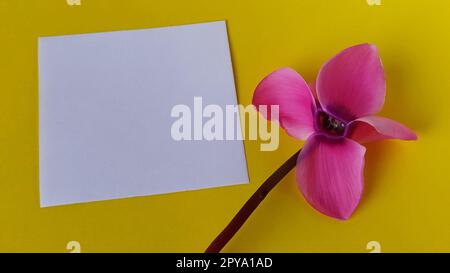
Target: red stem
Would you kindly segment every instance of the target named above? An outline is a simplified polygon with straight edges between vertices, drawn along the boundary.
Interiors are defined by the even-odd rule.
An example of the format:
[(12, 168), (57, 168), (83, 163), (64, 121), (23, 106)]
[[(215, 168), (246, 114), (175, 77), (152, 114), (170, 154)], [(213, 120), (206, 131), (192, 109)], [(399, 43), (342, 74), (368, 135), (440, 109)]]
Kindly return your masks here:
[(219, 253), (223, 248), (232, 238), (242, 226), (254, 211), (276, 185), (295, 167), (300, 150), (290, 158), (266, 180), (250, 198), (239, 211), (225, 228), (215, 239), (209, 246), (204, 253)]

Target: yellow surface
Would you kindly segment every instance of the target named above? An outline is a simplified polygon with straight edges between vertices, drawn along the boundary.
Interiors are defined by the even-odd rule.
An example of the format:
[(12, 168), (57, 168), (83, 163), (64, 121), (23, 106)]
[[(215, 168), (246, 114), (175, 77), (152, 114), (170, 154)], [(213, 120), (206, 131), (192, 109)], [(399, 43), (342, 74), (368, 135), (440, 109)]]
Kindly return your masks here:
[(259, 152), (259, 142), (245, 142), (251, 184), (181, 193), (99, 202), (40, 209), (38, 199), (38, 131), (37, 36), (147, 28), (227, 19), (239, 100), (243, 104), (250, 104), (254, 86), (269, 72), (281, 66), (292, 66), (309, 81), (313, 80), (322, 63), (342, 49), (361, 42), (369, 42), (378, 45), (385, 67), (388, 91), (383, 114), (404, 123), (419, 133), (419, 142), (386, 141), (368, 145), (365, 174), (366, 190), (359, 208), (349, 222), (340, 222), (319, 214), (307, 205), (297, 189), (293, 172), (274, 190), (225, 249), (229, 252), (330, 252), (367, 252), (366, 245), (369, 241), (378, 241), (385, 252), (450, 251), (450, 184), (448, 163), (450, 134), (450, 0), (381, 0), (382, 6), (369, 6), (365, 0), (276, 0), (178, 1), (126, 0), (81, 0), (81, 6), (68, 6), (65, 0), (0, 0), (0, 251), (38, 251), (67, 252), (66, 245), (69, 241), (80, 241), (82, 252), (109, 251), (165, 252), (182, 251), (202, 251), (269, 174), (304, 144), (282, 133), (280, 149), (274, 152)]

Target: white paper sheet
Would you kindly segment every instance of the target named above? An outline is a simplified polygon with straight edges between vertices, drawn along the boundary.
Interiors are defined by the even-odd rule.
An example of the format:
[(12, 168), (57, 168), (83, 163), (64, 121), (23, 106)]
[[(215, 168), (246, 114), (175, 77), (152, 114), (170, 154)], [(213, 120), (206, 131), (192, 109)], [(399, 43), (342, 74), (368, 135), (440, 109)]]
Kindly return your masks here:
[(248, 183), (247, 169), (242, 141), (175, 141), (171, 136), (171, 127), (175, 119), (170, 115), (172, 107), (177, 104), (193, 105), (194, 96), (202, 96), (204, 104), (217, 104), (222, 106), (237, 103), (225, 21), (200, 24), (150, 29), (39, 38), (39, 111), (40, 163), (40, 199), (41, 207), (109, 199), (148, 195)]

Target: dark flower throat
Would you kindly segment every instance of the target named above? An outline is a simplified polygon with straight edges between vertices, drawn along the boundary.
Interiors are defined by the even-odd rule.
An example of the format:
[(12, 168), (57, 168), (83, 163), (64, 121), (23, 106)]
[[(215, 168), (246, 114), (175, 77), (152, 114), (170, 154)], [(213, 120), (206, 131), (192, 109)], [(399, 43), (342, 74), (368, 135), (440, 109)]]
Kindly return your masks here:
[(341, 136), (345, 135), (346, 123), (342, 121), (337, 118), (330, 115), (325, 112), (321, 111), (320, 110), (317, 114), (317, 124), (320, 130), (328, 134), (335, 136)]

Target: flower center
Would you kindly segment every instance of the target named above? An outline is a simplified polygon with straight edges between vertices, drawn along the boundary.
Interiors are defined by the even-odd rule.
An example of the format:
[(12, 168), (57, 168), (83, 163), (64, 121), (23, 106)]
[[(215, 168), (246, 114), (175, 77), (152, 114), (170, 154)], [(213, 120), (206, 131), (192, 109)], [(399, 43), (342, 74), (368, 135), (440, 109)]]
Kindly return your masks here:
[(338, 136), (343, 136), (345, 132), (346, 127), (346, 123), (322, 111), (319, 111), (317, 115), (317, 121), (319, 129), (331, 135)]

